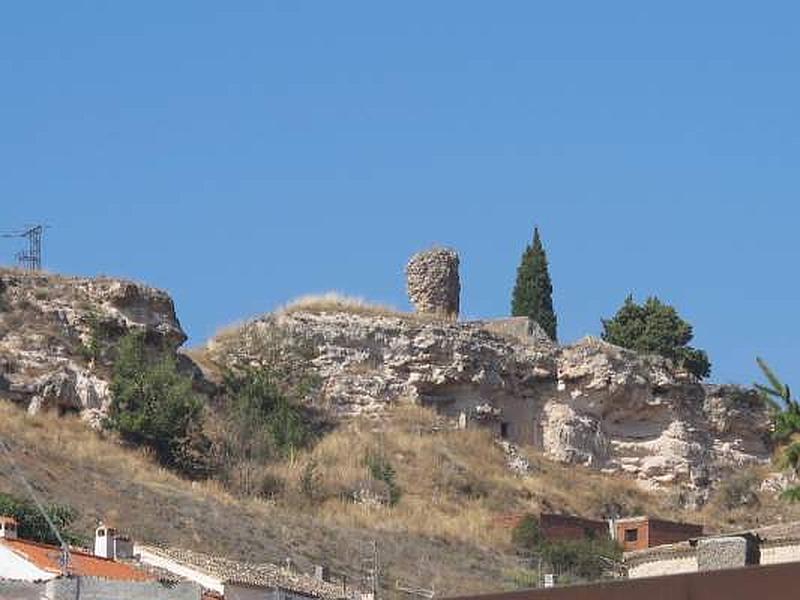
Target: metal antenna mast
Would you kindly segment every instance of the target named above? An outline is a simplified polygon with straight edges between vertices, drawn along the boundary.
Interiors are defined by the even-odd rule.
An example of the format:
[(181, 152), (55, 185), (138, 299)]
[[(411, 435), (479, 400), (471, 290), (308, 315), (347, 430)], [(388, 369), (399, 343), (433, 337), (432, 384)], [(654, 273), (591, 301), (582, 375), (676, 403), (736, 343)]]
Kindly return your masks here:
[(27, 249), (17, 252), (16, 257), (21, 268), (31, 271), (37, 271), (41, 270), (42, 260), (42, 240), (44, 229), (44, 225), (35, 225), (29, 227), (22, 231), (2, 234), (3, 238), (26, 238), (28, 243)]

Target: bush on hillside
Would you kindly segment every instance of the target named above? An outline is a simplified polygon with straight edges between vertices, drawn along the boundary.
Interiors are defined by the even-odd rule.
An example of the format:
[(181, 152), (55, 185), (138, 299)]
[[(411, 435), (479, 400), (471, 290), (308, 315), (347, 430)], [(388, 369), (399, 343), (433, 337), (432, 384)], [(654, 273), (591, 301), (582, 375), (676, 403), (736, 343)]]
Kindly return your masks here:
[(512, 544), (520, 551), (525, 552), (539, 548), (545, 541), (540, 529), (538, 520), (534, 514), (526, 514), (515, 526), (512, 531)]
[(396, 481), (396, 472), (393, 466), (389, 460), (383, 453), (371, 451), (366, 454), (365, 461), (365, 465), (370, 476), (373, 480), (385, 483), (388, 494), (388, 501), (390, 505), (395, 505), (399, 502), (402, 492)]
[[(8, 494), (0, 493), (0, 515), (13, 517), (17, 522), (18, 526), (17, 533), (20, 538), (53, 545), (58, 545), (59, 541), (44, 517), (32, 501), (20, 499)], [(65, 541), (70, 544), (79, 544), (84, 540), (79, 536), (71, 531), (70, 527), (78, 515), (72, 508), (64, 505), (52, 504), (43, 508)]]
[(547, 572), (551, 572), (577, 580), (585, 580), (590, 581), (599, 579), (608, 571), (612, 569), (621, 557), (621, 550), (617, 544), (608, 538), (587, 537), (579, 540), (548, 540), (543, 536), (536, 516), (531, 514), (524, 517), (512, 530), (512, 542), (518, 553), (531, 558), (541, 560), (543, 567)]
[(118, 431), (125, 440), (152, 448), (161, 464), (191, 477), (205, 476), (208, 470), (207, 457), (209, 443), (203, 431), (204, 422), (204, 402), (193, 390), (190, 378), (178, 372), (175, 357), (159, 349), (148, 348), (142, 331), (126, 335), (120, 340), (114, 365), (111, 387), (112, 401), (106, 426)]
[(712, 369), (706, 352), (687, 345), (693, 338), (693, 330), (691, 325), (680, 317), (674, 307), (664, 304), (656, 297), (648, 297), (641, 306), (633, 300), (632, 296), (628, 296), (623, 305), (611, 319), (602, 320), (603, 331), (602, 339), (610, 343), (640, 352), (658, 354), (670, 359), (699, 378), (707, 377)]

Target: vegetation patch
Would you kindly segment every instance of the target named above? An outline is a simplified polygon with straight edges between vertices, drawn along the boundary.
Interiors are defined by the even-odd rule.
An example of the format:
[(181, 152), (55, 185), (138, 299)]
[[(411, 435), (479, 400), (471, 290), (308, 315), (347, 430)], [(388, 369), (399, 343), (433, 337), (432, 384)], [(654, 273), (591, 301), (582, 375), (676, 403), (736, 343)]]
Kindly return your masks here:
[(699, 378), (707, 377), (711, 371), (711, 364), (705, 351), (694, 348), (688, 345), (693, 338), (693, 330), (691, 325), (680, 317), (673, 307), (663, 303), (656, 297), (648, 297), (642, 305), (638, 305), (629, 294), (622, 306), (612, 318), (602, 320), (603, 331), (602, 338), (606, 342), (644, 353), (658, 354), (671, 360)]
[(152, 449), (161, 464), (192, 477), (201, 477), (208, 473), (209, 466), (207, 460), (209, 444), (203, 430), (203, 400), (193, 391), (191, 378), (178, 372), (175, 357), (162, 349), (147, 347), (143, 331), (126, 334), (120, 341), (111, 384), (112, 403), (106, 425), (120, 433), (123, 439)]
[[(6, 493), (0, 493), (0, 515), (13, 517), (17, 522), (17, 533), (20, 538), (53, 545), (59, 545), (58, 539), (45, 518), (32, 501), (22, 499)], [(83, 538), (70, 529), (77, 516), (76, 511), (69, 506), (58, 504), (51, 504), (43, 507), (45, 512), (65, 541), (70, 544), (80, 544), (84, 542)]]

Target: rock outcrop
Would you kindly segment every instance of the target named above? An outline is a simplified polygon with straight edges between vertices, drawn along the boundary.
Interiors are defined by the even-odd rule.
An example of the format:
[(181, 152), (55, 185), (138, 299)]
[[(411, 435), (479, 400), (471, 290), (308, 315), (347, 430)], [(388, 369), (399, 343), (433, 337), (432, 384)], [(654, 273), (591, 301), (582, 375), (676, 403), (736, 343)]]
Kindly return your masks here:
[(95, 424), (107, 411), (110, 400), (109, 391), (110, 368), (115, 341), (131, 330), (143, 331), (148, 342), (174, 351), (187, 339), (176, 317), (172, 300), (166, 293), (137, 283), (107, 278), (76, 278), (0, 269), (0, 398), (9, 399), (26, 407), (32, 412), (51, 408), (79, 413)]
[(478, 424), (490, 428), (509, 441), (533, 445), (554, 459), (632, 476), (646, 485), (678, 484), (684, 488), (686, 502), (700, 500), (710, 486), (732, 469), (769, 460), (768, 421), (765, 409), (752, 392), (733, 386), (704, 386), (693, 375), (656, 356), (643, 356), (589, 337), (562, 348), (552, 343), (537, 325), (512, 320), (458, 323), (417, 318), (413, 315), (382, 316), (327, 312), (295, 312), (265, 316), (246, 324), (244, 334), (210, 342), (208, 351), (221, 361), (256, 361), (263, 345), (253, 340), (269, 339), (277, 329), (291, 337), (304, 340), (314, 348), (313, 364), (322, 381), (317, 401), (339, 417), (379, 416), (394, 402), (412, 402), (432, 406), (458, 428)]

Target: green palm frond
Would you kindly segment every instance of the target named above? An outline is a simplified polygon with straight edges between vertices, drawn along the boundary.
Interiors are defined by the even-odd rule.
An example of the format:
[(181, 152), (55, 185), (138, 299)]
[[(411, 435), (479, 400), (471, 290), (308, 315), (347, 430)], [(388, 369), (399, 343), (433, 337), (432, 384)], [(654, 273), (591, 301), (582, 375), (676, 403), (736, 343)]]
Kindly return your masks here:
[(780, 495), (780, 499), (793, 503), (800, 502), (800, 486), (796, 486), (785, 489)]
[(761, 386), (770, 393), (779, 397), (785, 401), (789, 401), (789, 388), (781, 381), (764, 360), (757, 356), (756, 362), (764, 374), (772, 388), (772, 389)]

